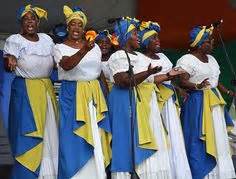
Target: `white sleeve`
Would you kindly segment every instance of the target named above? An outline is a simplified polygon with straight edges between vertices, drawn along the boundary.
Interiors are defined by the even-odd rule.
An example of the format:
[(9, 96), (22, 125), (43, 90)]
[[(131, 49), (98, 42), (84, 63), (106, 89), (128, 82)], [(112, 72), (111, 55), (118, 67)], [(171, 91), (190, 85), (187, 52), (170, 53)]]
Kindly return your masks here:
[(160, 55), (160, 58), (163, 59), (162, 62), (162, 71), (160, 71), (164, 74), (170, 72), (173, 67), (173, 65), (169, 58), (164, 54), (163, 53), (161, 53), (157, 55)]
[(44, 33), (39, 33), (40, 37), (42, 37), (44, 39), (44, 43), (47, 43), (48, 47), (49, 45), (51, 49), (52, 54), (53, 52), (52, 53), (53, 49), (53, 48), (55, 45), (52, 38), (48, 35)]
[(61, 52), (59, 48), (59, 45), (58, 44), (54, 46), (53, 51), (53, 55), (55, 63), (58, 65), (63, 56), (62, 56)]
[(18, 39), (16, 35), (11, 35), (11, 36), (7, 38), (5, 43), (3, 51), (4, 55), (8, 54), (13, 55), (17, 58), (20, 56), (20, 52), (21, 48), (20, 43), (19, 44)]
[(48, 35), (44, 33), (39, 33), (40, 36), (44, 38), (44, 39), (50, 43), (54, 43), (51, 37)]
[(47, 34), (43, 34), (43, 35), (46, 40), (50, 45), (52, 47), (56, 44), (54, 43), (52, 38), (48, 35)]
[(192, 58), (187, 55), (185, 55), (181, 57), (177, 62), (176, 67), (180, 67), (187, 72), (190, 76), (194, 76), (195, 72), (194, 67), (194, 60), (192, 60)]
[(210, 61), (211, 61), (212, 69), (214, 70), (214, 74), (217, 76), (219, 76), (221, 74), (220, 67), (216, 59), (211, 55), (207, 55)]
[(108, 60), (108, 64), (111, 71), (112, 75), (113, 76), (118, 73), (125, 72), (129, 71), (128, 70), (128, 61), (126, 55), (123, 50), (122, 52), (121, 50), (119, 51), (118, 51), (111, 55), (110, 59)]
[(95, 47), (93, 48), (97, 50), (95, 52), (98, 56), (98, 58), (102, 60), (102, 53), (100, 48), (95, 42)]

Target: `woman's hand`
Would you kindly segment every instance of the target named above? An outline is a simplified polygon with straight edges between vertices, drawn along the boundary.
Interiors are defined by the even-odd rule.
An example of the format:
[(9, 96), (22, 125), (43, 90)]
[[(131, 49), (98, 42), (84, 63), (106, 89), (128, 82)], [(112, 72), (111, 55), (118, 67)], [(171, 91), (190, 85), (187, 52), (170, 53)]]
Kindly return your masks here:
[(172, 78), (180, 75), (184, 73), (186, 73), (184, 72), (186, 71), (181, 68), (174, 68), (169, 72), (167, 74), (168, 77), (172, 77)]
[(208, 80), (208, 78), (204, 80), (199, 84), (196, 84), (196, 88), (199, 89), (206, 88), (204, 87), (210, 86), (210, 84)]
[(182, 97), (184, 100), (187, 99), (187, 98), (189, 95), (186, 90), (183, 89), (177, 86), (175, 86), (175, 88), (180, 97)]
[(9, 55), (5, 55), (4, 58), (4, 64), (5, 68), (7, 71), (11, 71), (11, 72), (15, 70), (17, 65), (17, 61), (15, 57), (16, 56), (11, 55), (7, 54)]
[(157, 66), (153, 68), (151, 65), (152, 64), (149, 64), (148, 68), (147, 72), (148, 70), (148, 74), (151, 74), (149, 75), (155, 74), (161, 71), (162, 69), (162, 67), (161, 66)]
[(230, 90), (229, 91), (228, 89), (227, 94), (232, 97), (236, 97), (236, 93)]
[(89, 40), (86, 40), (83, 47), (82, 48), (87, 51), (90, 51), (95, 45), (95, 41), (93, 40), (87, 39)]

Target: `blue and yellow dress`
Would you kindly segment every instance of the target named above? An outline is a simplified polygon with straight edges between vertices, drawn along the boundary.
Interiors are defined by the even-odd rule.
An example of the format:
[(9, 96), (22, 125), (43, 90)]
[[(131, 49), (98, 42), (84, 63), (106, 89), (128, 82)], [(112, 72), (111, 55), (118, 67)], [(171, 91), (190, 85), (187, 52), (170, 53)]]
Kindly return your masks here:
[(57, 104), (52, 84), (49, 77), (54, 65), (52, 54), (52, 51), (54, 44), (51, 38), (47, 35), (42, 33), (38, 33), (39, 40), (35, 42), (29, 41), (19, 34), (11, 35), (6, 41), (4, 48), (4, 53), (15, 56), (17, 60), (17, 66), (15, 71), (16, 77), (12, 83), (9, 116), (9, 138), (15, 162), (12, 171), (12, 178), (23, 178), (27, 179), (40, 178), (57, 178), (58, 146), (57, 121)]
[(183, 68), (190, 76), (189, 82), (198, 84), (207, 78), (210, 83), (210, 86), (202, 90), (197, 90), (189, 91), (189, 95), (182, 107), (181, 115), (183, 131), (185, 142), (186, 150), (192, 174), (194, 179), (211, 178), (235, 178), (235, 172), (231, 156), (227, 132), (227, 126), (230, 119), (226, 118), (224, 109), (225, 102), (217, 88), (220, 71), (218, 63), (213, 56), (207, 55), (208, 59), (208, 63), (204, 63), (191, 54), (186, 54), (179, 59), (176, 66)]
[[(156, 97), (157, 90), (156, 86), (153, 82), (153, 78), (149, 78), (137, 86), (141, 101), (138, 101), (135, 94), (132, 95), (132, 101), (129, 100), (129, 88), (122, 88), (114, 84), (109, 96), (109, 111), (112, 129), (112, 155), (111, 170), (113, 179), (130, 179), (130, 174), (133, 170), (132, 156), (135, 156), (135, 166), (137, 173), (141, 179), (167, 178), (171, 178), (171, 171), (166, 134), (162, 122), (157, 102), (157, 95)], [(111, 56), (108, 62), (113, 76), (118, 73), (124, 72), (128, 72), (128, 63), (126, 54), (123, 50), (119, 50)], [(144, 60), (145, 56), (138, 52), (134, 52), (138, 55), (130, 54), (129, 55), (135, 74), (147, 70), (151, 60)], [(131, 127), (131, 111), (135, 120), (134, 137), (132, 140)], [(132, 151), (132, 142), (134, 146), (134, 154)]]
[(54, 56), (58, 66), (59, 80), (62, 80), (61, 90), (59, 96), (60, 121), (59, 122), (59, 179), (65, 179), (70, 178), (77, 179), (106, 179), (105, 167), (109, 165), (111, 156), (110, 142), (111, 140), (110, 126), (109, 119), (107, 114), (108, 110), (106, 103), (99, 81), (97, 80), (101, 72), (101, 52), (97, 44), (96, 46), (87, 53), (79, 63), (72, 69), (68, 71), (64, 71), (59, 65), (59, 63), (63, 56), (71, 56), (78, 52), (79, 50), (64, 44), (57, 44), (54, 49)]
[[(179, 106), (178, 99), (174, 87), (171, 83), (171, 81), (165, 81), (158, 85), (158, 94), (157, 92), (159, 108), (168, 134), (168, 138), (170, 142), (170, 159), (171, 163), (172, 177), (176, 179), (191, 179), (191, 172), (188, 161), (186, 153), (184, 140), (182, 130), (179, 113)], [(166, 74), (172, 70), (173, 65), (166, 55), (162, 53), (157, 53), (160, 59), (152, 59), (152, 66), (161, 66), (162, 70), (155, 75), (159, 75)]]

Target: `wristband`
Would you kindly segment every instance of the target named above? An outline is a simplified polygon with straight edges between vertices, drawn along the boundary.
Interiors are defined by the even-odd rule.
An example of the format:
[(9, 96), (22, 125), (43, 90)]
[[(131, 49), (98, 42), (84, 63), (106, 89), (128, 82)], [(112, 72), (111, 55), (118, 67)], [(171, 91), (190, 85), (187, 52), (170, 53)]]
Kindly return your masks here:
[(198, 90), (200, 89), (198, 86), (197, 82), (195, 85), (195, 89)]

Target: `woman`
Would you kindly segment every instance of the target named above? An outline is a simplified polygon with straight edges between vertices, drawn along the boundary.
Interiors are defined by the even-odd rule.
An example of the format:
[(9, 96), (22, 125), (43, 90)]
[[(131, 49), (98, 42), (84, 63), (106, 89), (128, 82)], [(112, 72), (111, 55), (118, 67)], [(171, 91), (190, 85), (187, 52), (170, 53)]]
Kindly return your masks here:
[(108, 64), (108, 60), (113, 52), (114, 51), (113, 46), (115, 42), (113, 41), (112, 40), (112, 35), (110, 35), (108, 30), (103, 30), (105, 31), (101, 31), (97, 36), (95, 40), (96, 40), (96, 42), (100, 48), (102, 53), (102, 70), (106, 80), (110, 88), (111, 88), (110, 81), (110, 70)]
[(191, 53), (183, 56), (177, 61), (177, 66), (182, 68), (187, 72), (182, 75), (180, 85), (184, 88), (188, 90), (189, 96), (185, 102), (184, 102), (181, 114), (183, 130), (188, 158), (193, 178), (235, 178), (235, 173), (231, 157), (227, 133), (226, 124), (228, 118), (225, 118), (224, 113), (224, 108), (225, 102), (217, 88), (218, 87), (224, 92), (223, 86), (219, 84), (220, 69), (218, 64), (214, 57), (210, 55), (212, 49), (213, 41), (211, 35), (213, 28), (209, 28), (197, 26), (190, 32), (191, 49)]
[(89, 42), (85, 40), (84, 29), (87, 23), (87, 18), (80, 8), (76, 7), (72, 10), (68, 6), (64, 6), (64, 12), (66, 19), (68, 32), (68, 36), (64, 43), (55, 45), (54, 52), (54, 56), (58, 66), (59, 78), (62, 82), (59, 98), (60, 110), (59, 145), (59, 178), (63, 179), (67, 178), (80, 179), (106, 179), (105, 167), (110, 163), (110, 149), (109, 149), (111, 137), (109, 131), (110, 131), (108, 118), (106, 118), (107, 107), (98, 79), (101, 72), (101, 52), (98, 46), (93, 41)]
[(47, 18), (47, 12), (40, 8), (27, 5), (26, 7), (22, 7), (18, 13), (18, 19), (21, 25), (21, 32), (18, 34), (11, 35), (6, 41), (4, 48), (5, 58), (5, 65), (8, 70), (13, 72), (17, 75), (12, 84), (9, 119), (9, 137), (15, 162), (12, 172), (12, 178), (24, 178), (28, 179), (35, 178), (57, 178), (58, 140), (56, 121), (57, 117), (57, 106), (52, 84), (49, 77), (54, 65), (52, 54), (52, 49), (54, 45), (52, 39), (47, 35), (43, 33), (37, 33), (40, 18)]
[(171, 80), (173, 80), (181, 74), (184, 71), (180, 69), (172, 69), (173, 65), (169, 59), (162, 53), (160, 51), (160, 38), (159, 40), (160, 26), (156, 23), (152, 22), (143, 22), (141, 25), (141, 32), (140, 30), (142, 44), (145, 55), (151, 59), (153, 66), (162, 66), (161, 72), (155, 74), (155, 83), (159, 89), (158, 98), (159, 105), (160, 109), (166, 128), (168, 132), (168, 137), (170, 141), (170, 156), (172, 173), (172, 177), (179, 179), (191, 179), (191, 173), (186, 154), (183, 136), (182, 132), (182, 128), (180, 122), (178, 108), (178, 100), (174, 88), (171, 83)]
[[(112, 155), (111, 170), (113, 179), (129, 179), (134, 173), (134, 168), (141, 179), (166, 178), (171, 178), (171, 172), (167, 147), (167, 143), (164, 129), (162, 124), (159, 110), (157, 106), (155, 87), (153, 80), (150, 76), (157, 73), (160, 69), (160, 67), (151, 68), (151, 60), (142, 60), (146, 57), (140, 53), (134, 50), (140, 47), (136, 28), (132, 19), (124, 19), (116, 23), (115, 30), (121, 49), (112, 54), (108, 62), (114, 79), (114, 85), (109, 96), (109, 109), (112, 126)], [(127, 57), (128, 55), (133, 69), (134, 75), (130, 74), (129, 66)], [(134, 93), (133, 89), (135, 85), (137, 85)]]

